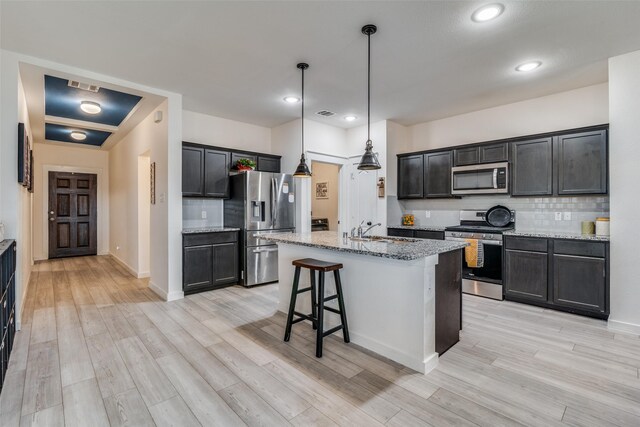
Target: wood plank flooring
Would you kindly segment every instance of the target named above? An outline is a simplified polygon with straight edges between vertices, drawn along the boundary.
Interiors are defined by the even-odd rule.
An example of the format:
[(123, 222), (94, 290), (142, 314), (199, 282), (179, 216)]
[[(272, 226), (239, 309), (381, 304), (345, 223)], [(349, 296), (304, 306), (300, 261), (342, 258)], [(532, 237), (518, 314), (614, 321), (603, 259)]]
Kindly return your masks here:
[(294, 326), (291, 343), (282, 342), (285, 316), (276, 312), (277, 284), (250, 289), (235, 287), (194, 295), (167, 304), (147, 288), (147, 281), (134, 278), (109, 257), (82, 257), (38, 263), (32, 276), (24, 312), (23, 329), (18, 332), (0, 404), (1, 427), (26, 426), (196, 426), (200, 425), (299, 426), (523, 426), (640, 426), (640, 337), (609, 332), (605, 322), (530, 306), (464, 296), (462, 340), (440, 359), (437, 369), (425, 376), (334, 337), (326, 338), (324, 358), (314, 358), (314, 332), (306, 323)]

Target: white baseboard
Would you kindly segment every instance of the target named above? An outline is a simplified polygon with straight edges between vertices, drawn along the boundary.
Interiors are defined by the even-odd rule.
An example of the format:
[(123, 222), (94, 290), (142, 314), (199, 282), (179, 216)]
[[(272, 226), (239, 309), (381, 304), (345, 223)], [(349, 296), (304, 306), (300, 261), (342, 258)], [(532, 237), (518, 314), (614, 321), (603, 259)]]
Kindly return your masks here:
[(148, 286), (150, 289), (164, 300), (168, 302), (184, 298), (184, 291), (176, 291), (169, 293), (160, 288), (154, 283), (150, 280)]
[(138, 272), (130, 266), (123, 260), (117, 256), (113, 253), (109, 253), (109, 254), (118, 264), (124, 268), (133, 276), (137, 278), (141, 278)]
[(636, 335), (640, 335), (640, 325), (636, 324), (630, 323), (609, 319), (607, 324), (607, 328), (611, 331), (618, 332), (628, 333)]
[(148, 271), (144, 271), (146, 272), (140, 272), (137, 274), (137, 278), (141, 279), (144, 278), (149, 278), (150, 276), (150, 272)]

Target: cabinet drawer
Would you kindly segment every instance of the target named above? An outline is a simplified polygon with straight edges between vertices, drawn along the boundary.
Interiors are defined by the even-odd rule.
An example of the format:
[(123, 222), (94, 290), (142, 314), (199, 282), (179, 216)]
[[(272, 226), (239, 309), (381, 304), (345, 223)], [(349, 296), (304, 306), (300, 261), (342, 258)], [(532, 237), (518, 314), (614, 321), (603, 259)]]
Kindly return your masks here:
[(554, 254), (558, 254), (582, 256), (595, 257), (604, 258), (606, 253), (605, 243), (599, 242), (573, 241), (565, 240), (554, 240)]
[(414, 231), (414, 235), (413, 237), (417, 238), (426, 239), (441, 240), (445, 240), (445, 235), (443, 231), (434, 231), (420, 230), (416, 230)]
[(506, 249), (520, 250), (525, 251), (544, 252), (546, 253), (548, 249), (548, 243), (547, 239), (540, 238), (518, 237), (505, 236), (504, 245)]
[(205, 245), (222, 243), (235, 242), (238, 240), (238, 234), (235, 230), (230, 232), (199, 233), (195, 234), (183, 235), (183, 246), (185, 247), (190, 246)]
[(414, 237), (414, 230), (407, 229), (389, 228), (388, 227), (387, 234), (388, 236), (403, 237)]

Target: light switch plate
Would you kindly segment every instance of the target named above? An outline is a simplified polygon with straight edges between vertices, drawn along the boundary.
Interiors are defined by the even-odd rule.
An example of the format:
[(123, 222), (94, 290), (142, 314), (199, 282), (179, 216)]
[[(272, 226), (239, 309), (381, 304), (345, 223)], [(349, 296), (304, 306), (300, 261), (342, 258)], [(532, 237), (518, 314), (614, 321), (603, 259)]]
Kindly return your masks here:
[(566, 221), (570, 221), (571, 219), (571, 212), (564, 212), (564, 217), (562, 218)]
[(557, 221), (561, 221), (562, 219), (562, 212), (555, 212), (555, 220)]
[(430, 218), (431, 216), (431, 211), (427, 210), (426, 212), (425, 210), (425, 216), (426, 218)]
[(206, 219), (207, 217), (207, 212), (204, 210), (202, 210), (201, 213), (201, 217), (202, 219)]

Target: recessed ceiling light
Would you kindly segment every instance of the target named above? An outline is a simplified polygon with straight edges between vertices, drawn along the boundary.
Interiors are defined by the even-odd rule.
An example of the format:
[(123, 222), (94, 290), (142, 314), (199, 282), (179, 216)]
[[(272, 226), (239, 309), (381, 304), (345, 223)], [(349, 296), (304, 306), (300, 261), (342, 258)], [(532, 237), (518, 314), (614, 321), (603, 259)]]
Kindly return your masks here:
[(78, 131), (72, 131), (70, 135), (74, 140), (81, 141), (85, 140), (87, 138), (86, 133)]
[(351, 122), (351, 121), (355, 121), (357, 118), (357, 116), (353, 115), (348, 115), (344, 117), (344, 120)]
[(100, 113), (102, 109), (99, 103), (90, 101), (82, 101), (80, 106), (81, 110), (88, 114), (96, 114)]
[(478, 9), (472, 14), (471, 19), (475, 22), (484, 22), (489, 21), (496, 18), (502, 14), (504, 10), (504, 5), (497, 3), (483, 6)]
[(536, 69), (540, 67), (543, 63), (539, 61), (531, 61), (533, 62), (528, 62), (518, 65), (515, 69), (516, 71), (525, 72), (531, 71)]
[(292, 104), (297, 103), (301, 100), (300, 99), (299, 97), (291, 96), (285, 96), (287, 97), (283, 98), (285, 102), (290, 103)]

